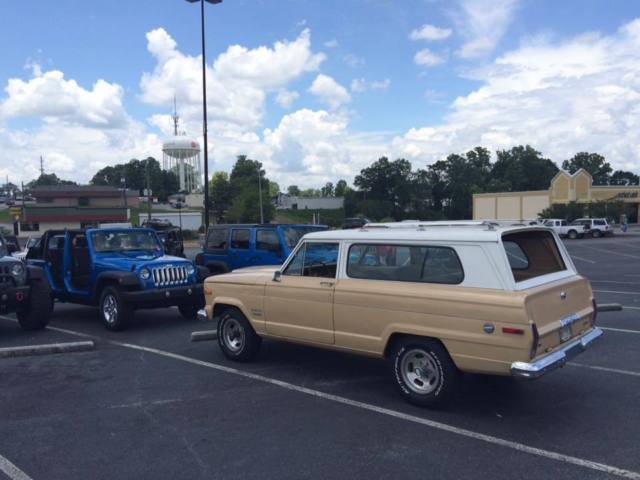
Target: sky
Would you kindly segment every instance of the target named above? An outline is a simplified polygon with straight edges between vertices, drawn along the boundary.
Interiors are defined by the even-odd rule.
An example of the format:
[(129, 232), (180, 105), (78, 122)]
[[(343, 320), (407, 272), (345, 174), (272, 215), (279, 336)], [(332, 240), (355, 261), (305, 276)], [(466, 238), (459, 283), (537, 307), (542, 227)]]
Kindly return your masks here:
[[(315, 187), (344, 178), (348, 181), (381, 156), (410, 159), (414, 168), (422, 168), (452, 153), (463, 153), (478, 145), (494, 151), (528, 143), (559, 164), (579, 151), (599, 152), (616, 168), (640, 173), (640, 2), (621, 0), (225, 0), (220, 5), (205, 4), (210, 171), (230, 170), (237, 155), (245, 154), (263, 163), (269, 178), (285, 186)], [(183, 0), (90, 1), (70, 0), (33, 0), (29, 2), (4, 2), (0, 21), (0, 175), (15, 183), (36, 178), (42, 154), (46, 172), (80, 182), (88, 182), (98, 169), (134, 158), (162, 157), (162, 142), (173, 134), (171, 119), (175, 95), (181, 132), (202, 142), (200, 6)]]

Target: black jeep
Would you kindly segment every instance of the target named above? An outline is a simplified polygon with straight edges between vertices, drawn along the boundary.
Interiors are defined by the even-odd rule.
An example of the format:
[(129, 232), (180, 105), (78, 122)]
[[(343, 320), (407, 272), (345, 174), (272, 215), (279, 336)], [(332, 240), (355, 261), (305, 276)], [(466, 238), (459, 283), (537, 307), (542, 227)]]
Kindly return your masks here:
[(7, 243), (4, 237), (0, 234), (0, 314), (15, 312), (20, 325), (25, 330), (43, 329), (48, 323), (52, 310), (52, 299), (50, 287), (43, 269), (36, 266), (28, 266), (23, 262), (8, 255)]
[(162, 243), (166, 254), (178, 257), (185, 257), (184, 252), (184, 247), (182, 231), (179, 227), (175, 226), (166, 220), (156, 219), (152, 218), (151, 220), (146, 220), (142, 223), (142, 227), (149, 228), (155, 231)]

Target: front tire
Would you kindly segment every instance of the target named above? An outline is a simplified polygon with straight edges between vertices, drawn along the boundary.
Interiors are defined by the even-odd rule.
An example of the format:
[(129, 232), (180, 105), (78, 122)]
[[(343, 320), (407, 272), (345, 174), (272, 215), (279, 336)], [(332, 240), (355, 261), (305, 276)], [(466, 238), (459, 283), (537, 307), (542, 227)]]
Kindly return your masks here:
[(99, 309), (100, 317), (104, 325), (108, 330), (115, 331), (123, 330), (127, 325), (132, 315), (132, 308), (123, 301), (121, 293), (117, 287), (108, 286), (104, 288), (101, 294), (99, 304)]
[(32, 282), (31, 287), (28, 306), (26, 308), (17, 310), (16, 315), (21, 328), (28, 331), (44, 329), (48, 325), (53, 308), (53, 303), (51, 297), (51, 292), (48, 284), (44, 281), (39, 279)]
[(260, 348), (262, 340), (256, 333), (244, 315), (236, 309), (228, 309), (222, 313), (218, 326), (218, 341), (220, 348), (225, 356), (231, 360), (241, 362), (249, 362), (255, 358)]
[(459, 382), (460, 373), (450, 357), (447, 351), (439, 342), (429, 339), (408, 338), (398, 341), (393, 349), (391, 359), (394, 380), (402, 397), (410, 403), (423, 407), (437, 407), (442, 405), (449, 399), (455, 391)]

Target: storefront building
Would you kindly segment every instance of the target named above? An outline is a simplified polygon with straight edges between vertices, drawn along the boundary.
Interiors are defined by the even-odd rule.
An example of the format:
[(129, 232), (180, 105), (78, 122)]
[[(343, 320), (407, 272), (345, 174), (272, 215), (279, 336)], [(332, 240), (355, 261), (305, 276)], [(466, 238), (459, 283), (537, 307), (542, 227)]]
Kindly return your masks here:
[(597, 186), (593, 184), (591, 175), (583, 168), (573, 174), (560, 170), (552, 180), (549, 190), (514, 192), (473, 194), (473, 220), (489, 219), (510, 220), (532, 220), (539, 217), (540, 212), (553, 204), (565, 204), (570, 202), (585, 203), (600, 201), (622, 201), (625, 205), (625, 212), (630, 223), (637, 223), (640, 211), (640, 186), (636, 185), (622, 186)]

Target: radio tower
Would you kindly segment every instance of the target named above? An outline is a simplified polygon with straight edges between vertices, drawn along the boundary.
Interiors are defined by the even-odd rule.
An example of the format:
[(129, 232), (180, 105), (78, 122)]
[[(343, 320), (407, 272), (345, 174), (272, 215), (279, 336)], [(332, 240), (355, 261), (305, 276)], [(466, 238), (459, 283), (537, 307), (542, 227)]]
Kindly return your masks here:
[(44, 167), (43, 158), (44, 157), (40, 156), (40, 174), (41, 176), (44, 175)]
[(172, 117), (174, 126), (174, 136), (178, 136), (178, 127), (179, 117), (177, 114), (176, 100), (176, 96), (174, 94), (174, 113)]

